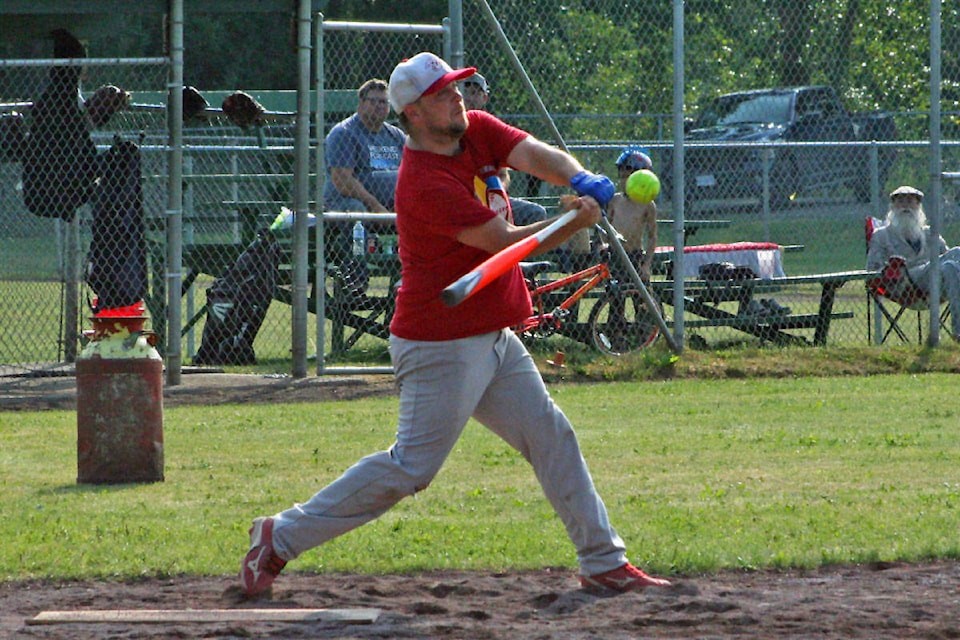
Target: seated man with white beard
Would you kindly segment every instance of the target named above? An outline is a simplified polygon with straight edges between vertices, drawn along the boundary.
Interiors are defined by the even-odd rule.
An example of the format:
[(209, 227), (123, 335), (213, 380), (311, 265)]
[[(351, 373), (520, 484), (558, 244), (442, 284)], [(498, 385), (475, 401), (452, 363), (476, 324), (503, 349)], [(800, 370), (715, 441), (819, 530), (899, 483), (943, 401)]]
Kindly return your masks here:
[[(906, 267), (906, 277), (900, 281), (905, 288), (912, 285), (925, 292), (929, 292), (930, 276), (929, 245), (936, 242), (940, 272), (942, 297), (949, 302), (951, 309), (951, 334), (954, 340), (960, 340), (960, 247), (948, 248), (944, 239), (939, 236), (933, 237), (922, 207), (923, 192), (910, 186), (900, 186), (890, 194), (891, 205), (886, 217), (887, 224), (873, 232), (868, 251), (866, 269), (871, 270), (884, 269), (891, 257), (902, 257)], [(894, 286), (893, 295), (899, 293)]]

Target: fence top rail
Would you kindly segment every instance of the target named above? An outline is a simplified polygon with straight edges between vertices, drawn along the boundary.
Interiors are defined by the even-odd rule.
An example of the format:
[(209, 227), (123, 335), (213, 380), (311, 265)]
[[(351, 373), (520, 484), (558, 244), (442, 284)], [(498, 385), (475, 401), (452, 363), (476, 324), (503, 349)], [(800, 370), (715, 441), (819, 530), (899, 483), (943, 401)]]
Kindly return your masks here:
[[(754, 141), (742, 142), (700, 142), (684, 141), (684, 148), (708, 149), (713, 148), (727, 149), (734, 146), (740, 148), (767, 149), (805, 147), (815, 148), (830, 147), (847, 147), (862, 148), (867, 147), (886, 148), (926, 148), (930, 146), (930, 141), (917, 140), (868, 141), (793, 141), (759, 142)], [(567, 146), (574, 151), (595, 151), (622, 150), (623, 147), (641, 145), (652, 151), (672, 150), (674, 146), (673, 141), (638, 140), (604, 141), (600, 142), (592, 141), (568, 141)], [(944, 147), (960, 147), (960, 141), (949, 141), (945, 140), (940, 143)]]
[[(297, 90), (262, 90), (250, 89), (245, 91), (251, 95), (267, 109), (267, 119), (273, 116), (293, 118), (297, 110)], [(357, 88), (351, 89), (327, 89), (323, 90), (324, 107), (327, 112), (352, 112), (356, 110), (358, 103)], [(164, 109), (167, 98), (167, 92), (155, 91), (136, 91), (135, 95), (137, 107), (145, 109)], [(235, 90), (205, 90), (201, 92), (211, 105), (221, 104), (224, 98), (233, 94)], [(316, 109), (317, 92), (312, 89), (309, 93), (311, 111)], [(222, 109), (210, 106), (206, 113), (222, 113)]]
[(444, 29), (443, 25), (427, 24), (380, 23), (374, 22), (335, 21), (322, 21), (323, 31), (361, 31), (378, 32), (413, 33), (444, 34)]
[(0, 67), (42, 67), (65, 66), (104, 66), (127, 65), (166, 65), (170, 63), (170, 59), (166, 57), (148, 57), (146, 58), (64, 58), (42, 59), (0, 59)]
[[(787, 148), (798, 148), (807, 147), (811, 148), (834, 147), (899, 147), (905, 145), (905, 141), (891, 140), (862, 140), (832, 141), (828, 140), (808, 141), (781, 140), (771, 141), (747, 141), (725, 142), (721, 141), (703, 142), (684, 140), (684, 148), (729, 148), (733, 146), (744, 148), (766, 149)], [(653, 148), (673, 147), (672, 143), (653, 143), (646, 146)]]
[(339, 221), (360, 221), (383, 222), (395, 222), (396, 218), (396, 213), (377, 213), (355, 212), (323, 212), (323, 216), (324, 220)]
[[(138, 0), (134, 2), (127, 0), (72, 0), (68, 2), (61, 0), (4, 0), (0, 5), (0, 15), (24, 16), (65, 15), (73, 16), (128, 14), (165, 14), (170, 12), (168, 0)], [(291, 0), (256, 0), (256, 2), (229, 2), (222, 0), (190, 0), (190, 10), (197, 13), (274, 13), (282, 15), (290, 12)], [(319, 0), (311, 0), (311, 10), (316, 13), (324, 3)]]
[[(221, 153), (225, 152), (238, 153), (250, 153), (261, 154), (265, 152), (284, 153), (290, 153), (294, 151), (294, 146), (287, 143), (282, 145), (273, 145), (264, 147), (253, 145), (198, 145), (184, 144), (183, 148), (185, 156), (193, 152), (210, 152)], [(152, 150), (166, 151), (168, 147), (159, 147), (150, 149)]]

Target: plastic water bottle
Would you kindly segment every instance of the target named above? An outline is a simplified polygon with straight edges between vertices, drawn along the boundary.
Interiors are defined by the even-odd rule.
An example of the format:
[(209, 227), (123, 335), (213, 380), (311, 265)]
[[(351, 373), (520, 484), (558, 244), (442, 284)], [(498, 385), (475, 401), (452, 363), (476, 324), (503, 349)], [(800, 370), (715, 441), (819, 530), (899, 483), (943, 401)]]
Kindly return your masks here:
[(357, 221), (353, 227), (352, 234), (352, 252), (354, 256), (363, 256), (366, 248), (365, 243), (365, 230), (361, 221)]

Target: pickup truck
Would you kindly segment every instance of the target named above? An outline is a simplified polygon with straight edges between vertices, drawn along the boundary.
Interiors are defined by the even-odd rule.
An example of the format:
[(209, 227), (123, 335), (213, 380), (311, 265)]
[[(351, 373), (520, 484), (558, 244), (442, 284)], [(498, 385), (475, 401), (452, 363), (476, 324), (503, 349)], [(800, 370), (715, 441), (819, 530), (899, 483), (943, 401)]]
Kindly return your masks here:
[[(748, 144), (759, 142), (816, 142), (831, 143), (896, 139), (896, 128), (892, 115), (881, 113), (851, 114), (844, 109), (835, 91), (826, 85), (747, 91), (721, 95), (708, 104), (694, 121), (685, 127), (685, 143), (715, 143), (719, 146), (685, 146), (686, 203), (690, 204), (704, 200), (755, 199), (763, 197), (764, 157), (769, 161), (769, 197), (772, 208), (787, 206), (799, 193), (837, 186), (849, 187), (860, 202), (870, 202), (871, 167), (869, 146), (831, 145), (808, 145), (765, 148)], [(880, 146), (878, 157), (879, 180), (882, 187), (895, 159), (895, 149)], [(659, 172), (665, 198), (672, 194), (672, 164), (667, 157)]]

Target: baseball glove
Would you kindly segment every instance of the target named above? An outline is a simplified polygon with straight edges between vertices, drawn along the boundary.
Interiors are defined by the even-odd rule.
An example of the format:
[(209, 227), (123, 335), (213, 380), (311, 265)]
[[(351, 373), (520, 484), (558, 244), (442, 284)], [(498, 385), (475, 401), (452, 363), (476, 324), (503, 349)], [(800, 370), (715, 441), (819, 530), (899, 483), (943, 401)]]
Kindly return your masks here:
[(209, 103), (195, 87), (191, 86), (184, 86), (182, 94), (183, 110), (183, 122), (188, 123), (193, 121), (207, 122), (206, 109), (210, 107)]
[(222, 105), (223, 112), (233, 124), (242, 128), (247, 128), (251, 126), (261, 126), (265, 123), (264, 116), (266, 109), (251, 96), (243, 91), (237, 91), (224, 99)]
[(84, 102), (84, 106), (94, 126), (99, 127), (105, 125), (115, 113), (128, 107), (131, 102), (131, 94), (113, 85), (104, 85), (97, 89), (93, 95)]

